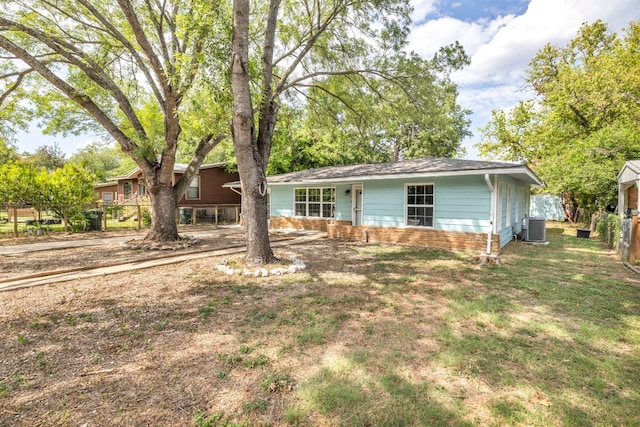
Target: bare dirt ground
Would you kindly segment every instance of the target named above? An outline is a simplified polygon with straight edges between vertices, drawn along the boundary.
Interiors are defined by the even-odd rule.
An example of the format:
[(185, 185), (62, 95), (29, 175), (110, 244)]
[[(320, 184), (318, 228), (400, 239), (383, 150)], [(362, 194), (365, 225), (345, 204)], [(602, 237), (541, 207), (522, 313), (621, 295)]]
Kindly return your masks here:
[[(441, 425), (640, 425), (637, 413), (640, 396), (637, 391), (640, 318), (636, 275), (617, 261), (613, 252), (594, 241), (549, 232), (550, 245), (542, 246), (514, 242), (503, 255), (504, 265), (481, 266), (470, 254), (324, 239), (274, 249), (284, 266), (295, 257), (304, 261), (307, 268), (294, 274), (264, 277), (224, 274), (216, 268), (224, 260), (218, 255), (162, 266), (2, 292), (0, 294), (0, 426), (191, 426), (195, 427)], [(146, 251), (127, 251), (120, 247), (100, 246), (29, 254), (24, 261), (0, 258), (6, 275), (54, 265), (62, 267), (150, 256)], [(228, 266), (241, 266), (242, 254), (225, 257)], [(227, 244), (239, 242), (229, 233)]]
[[(304, 246), (280, 248), (275, 254), (284, 260), (295, 256), (312, 260), (308, 273), (265, 278), (225, 277), (214, 268), (221, 258), (204, 259), (162, 267), (0, 293), (0, 425), (31, 426), (35, 425), (140, 426), (233, 425), (230, 420), (242, 420), (242, 425), (287, 425), (284, 419), (285, 408), (293, 400), (298, 382), (311, 373), (307, 368), (326, 351), (295, 347), (295, 337), (291, 335), (302, 314), (289, 302), (315, 291), (315, 271), (324, 264), (346, 269), (341, 253), (350, 249), (336, 242), (323, 241)], [(148, 256), (147, 252), (131, 251), (110, 245), (40, 252), (2, 260), (3, 275), (90, 264)], [(224, 239), (206, 240), (197, 248), (210, 248), (239, 243), (235, 234)], [(307, 425), (331, 425), (331, 420), (306, 418)], [(212, 415), (221, 419), (219, 424), (205, 422)], [(240, 262), (241, 255), (231, 259), (231, 264)], [(278, 305), (282, 300), (289, 301), (284, 308)]]
[[(171, 249), (157, 250), (146, 250), (140, 248), (142, 241), (143, 234), (134, 231), (113, 233), (109, 233), (106, 237), (132, 237), (128, 244), (138, 248), (127, 248), (116, 242), (104, 245), (30, 252), (3, 255), (0, 264), (0, 280), (26, 276), (48, 271), (56, 271), (79, 268), (90, 268), (132, 261), (139, 261), (166, 256), (243, 246), (245, 242), (241, 229), (222, 229), (202, 228), (183, 231), (180, 236), (193, 237), (194, 233), (198, 235), (195, 239), (187, 239), (174, 245)], [(6, 246), (13, 244), (40, 243), (50, 241), (88, 239), (105, 239), (105, 233), (65, 234), (60, 234), (38, 239), (6, 239), (0, 240), (0, 246)], [(293, 235), (286, 233), (274, 233), (272, 237), (273, 241), (291, 239)]]

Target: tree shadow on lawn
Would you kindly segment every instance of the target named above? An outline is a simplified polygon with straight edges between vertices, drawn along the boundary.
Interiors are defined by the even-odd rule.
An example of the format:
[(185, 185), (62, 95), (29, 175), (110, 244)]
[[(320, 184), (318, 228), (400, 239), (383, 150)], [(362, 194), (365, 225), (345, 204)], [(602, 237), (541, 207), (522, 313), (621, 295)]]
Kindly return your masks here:
[[(433, 267), (433, 259), (441, 259), (441, 255), (431, 252), (400, 251), (381, 255), (376, 260), (384, 264), (398, 260), (396, 268), (402, 269), (403, 264), (422, 258), (422, 264), (413, 263), (411, 275), (416, 279), (404, 288), (398, 287), (398, 302), (404, 292), (427, 293), (446, 307), (442, 313), (430, 312), (430, 321), (440, 326), (433, 332), (439, 347), (426, 359), (435, 365), (454, 370), (457, 376), (473, 378), (488, 386), (495, 402), (487, 402), (493, 415), (502, 422), (532, 424), (633, 424), (640, 421), (637, 412), (640, 396), (634, 384), (640, 376), (639, 346), (640, 342), (640, 294), (633, 282), (624, 280), (631, 274), (600, 242), (551, 233), (549, 247), (513, 243), (502, 255), (507, 265), (475, 268), (453, 253), (451, 259), (460, 261), (459, 269)], [(369, 280), (385, 283), (374, 267), (369, 270)], [(504, 401), (515, 403), (513, 411), (505, 410)], [(393, 266), (386, 265), (382, 272), (393, 271)]]
[[(467, 256), (447, 252), (375, 246), (359, 249), (370, 258), (362, 272), (370, 286), (387, 292), (386, 299), (394, 308), (397, 321), (415, 325), (418, 321), (410, 317), (424, 316), (434, 327), (425, 334), (436, 338), (436, 348), (426, 354), (425, 363), (455, 372), (452, 385), (464, 378), (473, 378), (486, 387), (486, 395), (472, 398), (489, 408), (496, 422), (552, 425), (560, 423), (591, 425), (600, 423), (623, 424), (640, 422), (636, 409), (640, 403), (640, 396), (634, 384), (640, 376), (640, 361), (637, 355), (640, 342), (640, 298), (633, 280), (627, 280), (630, 273), (601, 242), (552, 233), (549, 247), (514, 243), (502, 254), (507, 265), (478, 268)], [(517, 403), (515, 413), (499, 410), (505, 401)], [(439, 303), (423, 311), (421, 296)]]
[[(480, 268), (466, 254), (324, 241), (286, 250), (304, 259), (308, 266), (303, 274), (268, 278), (222, 277), (212, 269), (215, 259), (174, 267), (168, 282), (136, 288), (135, 275), (110, 276), (111, 296), (91, 295), (103, 279), (32, 291), (36, 299), (39, 292), (71, 290), (75, 299), (27, 313), (17, 311), (3, 315), (3, 360), (0, 365), (1, 424), (62, 423), (188, 425), (209, 417), (257, 425), (464, 425), (509, 424), (546, 425), (569, 424), (633, 424), (640, 401), (634, 382), (640, 375), (638, 322), (639, 299), (632, 286), (616, 281), (627, 272), (612, 267), (599, 282), (579, 281), (569, 286), (545, 275), (560, 255), (524, 245), (505, 251), (506, 266)], [(567, 277), (576, 274), (580, 261), (572, 255), (563, 255)], [(161, 274), (167, 270), (159, 269), (138, 274)], [(604, 286), (611, 291), (602, 295), (596, 291)], [(14, 293), (28, 298), (29, 289)]]

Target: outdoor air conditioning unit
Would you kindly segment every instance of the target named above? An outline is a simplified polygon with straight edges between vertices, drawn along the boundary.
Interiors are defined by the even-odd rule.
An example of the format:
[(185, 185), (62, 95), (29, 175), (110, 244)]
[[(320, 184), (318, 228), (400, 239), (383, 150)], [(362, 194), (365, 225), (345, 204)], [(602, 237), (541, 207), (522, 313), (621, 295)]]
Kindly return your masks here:
[(544, 243), (546, 240), (546, 218), (528, 217), (523, 218), (522, 231), (523, 241), (538, 242)]

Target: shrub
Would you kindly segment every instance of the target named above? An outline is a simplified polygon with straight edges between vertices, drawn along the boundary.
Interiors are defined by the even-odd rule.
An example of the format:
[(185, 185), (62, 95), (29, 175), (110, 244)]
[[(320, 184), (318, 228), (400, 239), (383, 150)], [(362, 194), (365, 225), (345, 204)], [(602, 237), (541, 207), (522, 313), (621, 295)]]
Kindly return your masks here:
[(146, 227), (150, 227), (152, 222), (151, 212), (149, 208), (141, 208), (141, 217), (142, 225)]

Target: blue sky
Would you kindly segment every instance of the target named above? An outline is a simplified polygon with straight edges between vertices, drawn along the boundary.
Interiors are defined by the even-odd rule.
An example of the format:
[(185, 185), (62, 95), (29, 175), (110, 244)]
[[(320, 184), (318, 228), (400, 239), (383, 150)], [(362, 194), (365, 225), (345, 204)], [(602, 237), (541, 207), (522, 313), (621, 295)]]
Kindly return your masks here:
[(459, 103), (464, 107), (473, 111), (471, 130), (474, 134), (464, 142), (468, 158), (477, 158), (477, 151), (473, 146), (480, 136), (478, 128), (486, 126), (493, 109), (509, 109), (522, 99), (532, 98), (532, 94), (524, 91), (524, 71), (535, 54), (547, 43), (564, 47), (575, 36), (583, 22), (591, 23), (599, 19), (607, 23), (610, 30), (618, 32), (632, 21), (640, 19), (640, 0), (411, 0), (414, 6), (413, 23), (409, 48), (427, 59), (442, 46), (458, 40), (463, 45), (472, 62), (470, 66), (452, 76), (459, 86)]
[[(466, 158), (477, 158), (477, 151), (473, 146), (480, 136), (478, 128), (486, 126), (493, 109), (509, 109), (522, 99), (530, 98), (532, 94), (525, 92), (523, 85), (523, 73), (532, 57), (547, 43), (563, 46), (575, 37), (582, 23), (600, 19), (609, 24), (610, 31), (618, 31), (628, 26), (631, 21), (640, 20), (640, 0), (411, 0), (414, 7), (413, 22), (409, 48), (428, 59), (442, 46), (458, 41), (463, 45), (472, 62), (470, 66), (452, 76), (459, 86), (459, 103), (464, 107), (473, 111), (471, 129), (474, 134), (463, 142), (467, 152)], [(19, 145), (19, 151), (33, 151), (39, 146), (57, 141), (63, 151), (69, 155), (97, 138), (89, 135), (69, 138), (41, 136), (35, 126), (29, 135), (22, 135)]]

